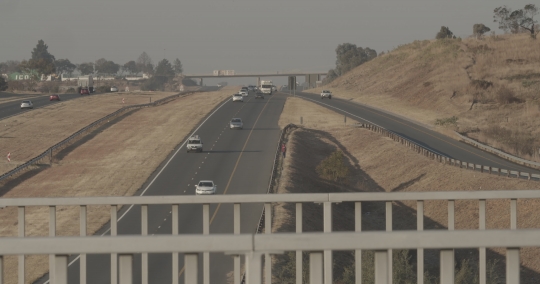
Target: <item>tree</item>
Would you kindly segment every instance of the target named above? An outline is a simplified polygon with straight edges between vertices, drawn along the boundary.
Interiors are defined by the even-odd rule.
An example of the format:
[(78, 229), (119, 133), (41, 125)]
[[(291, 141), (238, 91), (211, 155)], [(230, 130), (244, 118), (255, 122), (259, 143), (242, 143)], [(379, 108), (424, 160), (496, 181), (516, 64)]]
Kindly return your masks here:
[(436, 38), (437, 39), (451, 38), (455, 39), (456, 38), (453, 33), (454, 32), (451, 32), (449, 28), (444, 26), (441, 26), (441, 28), (439, 32), (437, 33)]
[(48, 52), (48, 47), (43, 40), (39, 40), (38, 43), (32, 52), (32, 56), (30, 60), (21, 62), (21, 69), (27, 72), (31, 70), (35, 70), (41, 74), (45, 75), (49, 75), (56, 72), (56, 68), (54, 63), (55, 59), (53, 55)]
[(477, 39), (481, 37), (482, 37), (483, 34), (490, 31), (490, 28), (485, 26), (484, 24), (474, 24), (473, 27), (473, 34)]
[(10, 60), (7, 61), (2, 63), (0, 63), (0, 73), (5, 74), (14, 72), (18, 72), (22, 71), (20, 67), (20, 61)]
[(338, 76), (334, 70), (335, 69), (330, 69), (327, 74), (324, 80), (323, 81), (324, 84), (330, 83), (331, 81), (335, 80)]
[(83, 75), (89, 75), (94, 73), (94, 67), (93, 63), (89, 63), (91, 62), (87, 63), (82, 63), (77, 66), (77, 70)]
[(336, 67), (334, 71), (337, 76), (341, 76), (350, 70), (376, 57), (377, 55), (376, 51), (367, 47), (366, 48), (358, 47), (354, 44), (349, 43), (339, 44), (336, 50)]
[(95, 64), (95, 68), (97, 72), (97, 73), (106, 74), (112, 75), (117, 74), (120, 69), (120, 65), (117, 64), (112, 61), (109, 61), (103, 58), (96, 60)]
[(518, 33), (521, 31), (526, 31), (530, 32), (530, 35), (534, 40), (539, 31), (536, 30), (535, 25), (539, 22), (534, 19), (539, 12), (538, 9), (534, 4), (528, 4), (522, 9), (514, 11), (510, 8), (503, 6), (494, 9), (494, 22), (497, 22), (499, 25), (499, 29), (506, 31), (504, 32)]
[(135, 61), (131, 60), (133, 61), (129, 61), (123, 65), (122, 69), (127, 72), (131, 75), (136, 74), (140, 71), (139, 70)]
[(158, 64), (155, 70), (155, 74), (141, 87), (144, 90), (152, 90), (163, 89), (164, 85), (172, 78), (176, 76), (173, 68), (171, 64), (167, 59), (162, 59)]
[(71, 63), (69, 59), (59, 59), (55, 61), (56, 71), (57, 72), (60, 74), (64, 74), (66, 73), (70, 75), (70, 76), (77, 67), (75, 64)]
[(5, 79), (3, 78), (5, 77), (0, 76), (0, 91), (4, 91), (7, 90), (8, 86), (8, 85)]
[(142, 73), (152, 74), (153, 72), (154, 66), (150, 57), (146, 52), (143, 52), (139, 57), (137, 60), (137, 64), (139, 71), (144, 72)]
[(183, 69), (181, 61), (177, 58), (176, 58), (173, 63), (173, 67), (174, 71), (176, 74), (180, 74), (183, 73)]

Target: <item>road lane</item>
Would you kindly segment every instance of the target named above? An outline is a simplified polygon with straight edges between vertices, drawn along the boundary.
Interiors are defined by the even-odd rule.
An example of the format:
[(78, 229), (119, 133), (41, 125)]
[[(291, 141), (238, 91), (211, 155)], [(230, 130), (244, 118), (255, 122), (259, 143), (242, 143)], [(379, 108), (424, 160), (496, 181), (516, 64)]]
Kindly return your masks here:
[(492, 154), (483, 151), (468, 144), (453, 139), (415, 123), (388, 113), (384, 112), (362, 105), (334, 97), (322, 100), (318, 94), (314, 94), (297, 92), (295, 96), (311, 101), (328, 108), (361, 121), (371, 122), (427, 148), (450, 158), (477, 164), (516, 171), (521, 171), (539, 174), (540, 170), (532, 169), (528, 167), (517, 164)]
[[(20, 103), (26, 98), (21, 98), (21, 100), (14, 101), (2, 103), (0, 105), (0, 120), (5, 118), (23, 113), (28, 111), (32, 111), (32, 109), (20, 109)], [(50, 105), (51, 104), (57, 103), (60, 101), (49, 101), (49, 95), (42, 95), (44, 96), (39, 96), (27, 99), (31, 100), (34, 106), (34, 109)], [(78, 94), (60, 94), (61, 100), (64, 101), (75, 99), (82, 96)]]

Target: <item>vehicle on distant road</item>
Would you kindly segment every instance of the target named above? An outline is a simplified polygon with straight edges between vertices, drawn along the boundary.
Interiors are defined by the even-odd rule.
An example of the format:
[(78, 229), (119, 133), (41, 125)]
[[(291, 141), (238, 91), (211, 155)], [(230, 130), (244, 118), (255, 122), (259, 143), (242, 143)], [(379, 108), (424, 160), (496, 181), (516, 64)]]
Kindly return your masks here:
[(239, 93), (240, 94), (243, 96), (248, 96), (248, 91), (244, 90), (240, 90)]
[(54, 100), (59, 101), (61, 100), (59, 95), (57, 94), (53, 94), (55, 95), (50, 95), (49, 100), (52, 101)]
[(90, 92), (88, 88), (81, 88), (80, 93), (81, 95), (90, 94)]
[(217, 187), (212, 180), (202, 180), (196, 185), (195, 186), (196, 190), (195, 191), (196, 195), (211, 195), (216, 193)]
[(272, 85), (272, 92), (276, 92), (277, 91), (277, 87), (274, 85)]
[(241, 118), (232, 118), (232, 120), (230, 122), (230, 129), (238, 128), (239, 129), (243, 129), (243, 123)]
[(186, 148), (187, 148), (187, 152), (189, 152), (193, 151), (202, 152), (203, 150), (203, 144), (201, 139), (198, 134), (197, 135), (191, 136), (188, 140)]
[(331, 91), (327, 90), (323, 90), (321, 93), (321, 99), (327, 98), (331, 99), (332, 98), (332, 94)]
[(264, 81), (261, 81), (260, 89), (262, 93), (268, 94), (271, 95), (272, 93), (272, 89), (273, 83), (272, 81), (268, 81), (262, 80)]
[(264, 94), (260, 92), (257, 92), (255, 96), (255, 99), (261, 98), (259, 99), (264, 99)]
[(242, 94), (233, 94), (232, 100), (233, 102), (238, 101), (242, 102), (244, 101), (243, 96)]
[(33, 105), (32, 101), (28, 100), (25, 100), (21, 102), (20, 108), (23, 109), (33, 109)]
[(118, 88), (116, 86), (112, 86), (110, 91), (113, 92), (118, 92)]

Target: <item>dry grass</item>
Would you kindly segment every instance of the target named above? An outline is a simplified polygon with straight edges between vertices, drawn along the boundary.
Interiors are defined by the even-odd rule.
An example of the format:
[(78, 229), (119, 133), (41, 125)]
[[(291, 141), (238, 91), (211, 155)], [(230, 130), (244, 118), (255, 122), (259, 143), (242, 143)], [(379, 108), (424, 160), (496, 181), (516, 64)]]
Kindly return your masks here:
[[(101, 130), (87, 142), (67, 152), (61, 160), (56, 160), (51, 167), (32, 174), (30, 178), (22, 178), (13, 182), (10, 190), (3, 198), (48, 197), (58, 196), (67, 197), (98, 196), (128, 196), (137, 191), (151, 174), (175, 147), (180, 143), (208, 112), (230, 95), (231, 91), (226, 89), (216, 92), (195, 94), (185, 98), (181, 98), (158, 107), (141, 109), (123, 118), (107, 128)], [(28, 236), (48, 236), (48, 209), (40, 207), (26, 209), (26, 231)], [(59, 207), (57, 214), (57, 235), (66, 236), (74, 236), (79, 234), (78, 207)], [(0, 211), (0, 236), (17, 236), (17, 209), (8, 207)], [(88, 233), (92, 234), (109, 220), (109, 209), (102, 206), (88, 206)], [(28, 283), (47, 272), (48, 266), (47, 256), (27, 256), (27, 263), (26, 278)], [(6, 283), (16, 283), (17, 265), (15, 257), (6, 257), (5, 276)], [(52, 109), (47, 113), (52, 116)], [(47, 147), (46, 143), (41, 147)]]
[[(285, 160), (283, 172), (279, 185), (278, 193), (365, 191), (395, 192), (400, 191), (448, 191), (540, 189), (540, 183), (532, 181), (520, 180), (479, 173), (440, 164), (416, 153), (390, 139), (364, 129), (359, 129), (336, 125), (332, 127), (310, 129), (306, 128), (295, 131), (289, 139), (288, 146), (288, 156)], [(347, 156), (352, 175), (346, 184), (339, 184), (320, 179), (316, 174), (315, 167), (336, 149), (342, 150)], [(296, 123), (296, 116), (303, 116), (305, 121), (320, 119), (320, 113), (324, 112), (324, 118), (330, 121), (337, 121), (342, 117), (310, 102), (289, 99), (286, 104), (279, 124)], [(487, 217), (486, 228), (491, 229), (509, 229), (510, 200), (487, 201)], [(457, 201), (455, 207), (455, 229), (478, 229), (478, 205), (476, 201)], [(518, 200), (518, 228), (540, 228), (540, 200)], [(416, 229), (416, 202), (394, 202), (394, 230)], [(425, 201), (425, 229), (445, 229), (447, 222), (447, 204), (442, 201)], [(526, 268), (523, 273), (529, 280), (523, 283), (538, 283), (540, 268), (540, 250), (536, 248), (526, 248), (521, 250), (522, 264)], [(364, 230), (384, 229), (384, 204), (371, 203), (363, 206)], [(280, 204), (275, 207), (276, 212), (275, 231), (294, 231), (294, 205)], [(336, 206), (333, 213), (341, 218), (334, 218), (334, 230), (352, 230), (354, 206), (344, 203)], [(305, 231), (322, 230), (322, 209), (317, 205), (306, 205), (304, 207), (304, 227)], [(500, 259), (504, 254), (504, 249), (494, 249), (489, 257)], [(426, 255), (427, 263), (436, 262), (436, 255)], [(458, 257), (469, 257), (463, 252), (459, 252)]]
[[(360, 66), (332, 82), (323, 88), (332, 90), (335, 96), (375, 106), (413, 119), (424, 124), (433, 126), (436, 119), (458, 116), (459, 120), (455, 128), (434, 127), (444, 133), (454, 129), (466, 133), (472, 130), (480, 129), (475, 138), (513, 154), (530, 159), (540, 161), (540, 156), (517, 152), (498, 137), (487, 136), (483, 131), (492, 125), (496, 125), (529, 134), (535, 138), (534, 146), (538, 149), (540, 145), (540, 103), (538, 95), (540, 91), (540, 41), (531, 40), (527, 34), (487, 37), (483, 40), (474, 39), (417, 41), (400, 47), (365, 64)], [(497, 102), (497, 92), (503, 87), (513, 91), (517, 100), (504, 103)], [(494, 86), (485, 88), (473, 85), (475, 80), (489, 82)], [(310, 90), (315, 93), (320, 92), (321, 88)]]
[(84, 97), (74, 100), (65, 101), (41, 108), (32, 110), (16, 116), (2, 120), (0, 124), (0, 153), (4, 154), (11, 153), (11, 162), (8, 163), (4, 156), (0, 160), (0, 174), (4, 173), (40, 154), (48, 148), (61, 141), (85, 126), (123, 107), (122, 98), (125, 98), (125, 105), (148, 103), (151, 97), (153, 101), (175, 93), (157, 92), (155, 93), (135, 93), (123, 94), (111, 93)]

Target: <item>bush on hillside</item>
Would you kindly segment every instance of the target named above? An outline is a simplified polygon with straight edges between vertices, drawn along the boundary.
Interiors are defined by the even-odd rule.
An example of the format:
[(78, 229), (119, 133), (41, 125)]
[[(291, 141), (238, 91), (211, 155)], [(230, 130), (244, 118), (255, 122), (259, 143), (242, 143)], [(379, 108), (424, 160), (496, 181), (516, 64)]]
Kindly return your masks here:
[(473, 27), (473, 34), (477, 39), (481, 37), (485, 34), (485, 33), (490, 31), (490, 28), (486, 26), (483, 24), (474, 24)]
[(345, 163), (344, 156), (342, 151), (336, 150), (338, 151), (333, 152), (329, 157), (325, 159), (317, 166), (316, 170), (320, 177), (324, 179), (331, 180), (336, 182), (345, 179), (349, 174), (349, 168)]
[(516, 97), (513, 91), (504, 86), (503, 86), (497, 91), (496, 98), (497, 102), (501, 104), (520, 103), (522, 102), (522, 100)]
[(111, 86), (106, 86), (106, 85), (104, 86), (100, 86), (96, 88), (96, 92), (100, 93), (104, 93), (111, 92)]
[(437, 39), (441, 39), (450, 38), (454, 39), (456, 38), (454, 34), (450, 30), (448, 27), (442, 26), (439, 32), (437, 33), (436, 38)]

